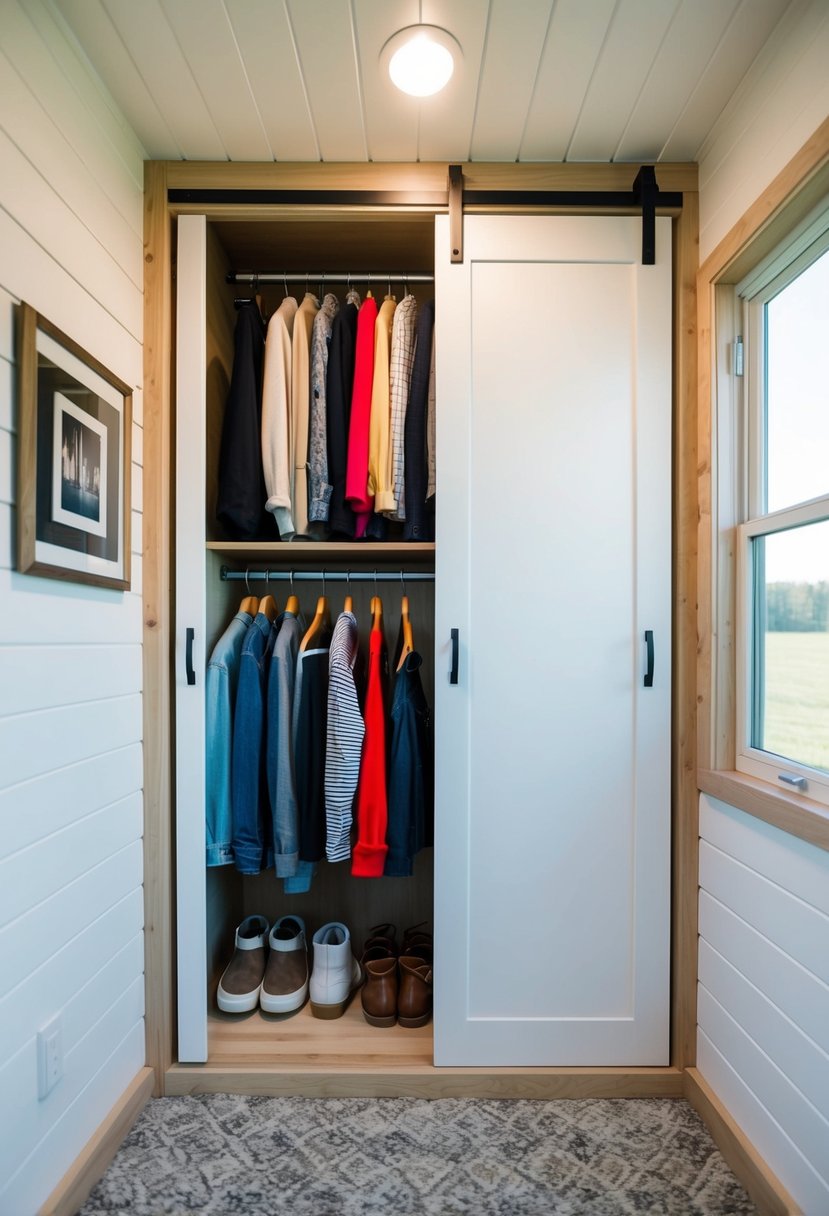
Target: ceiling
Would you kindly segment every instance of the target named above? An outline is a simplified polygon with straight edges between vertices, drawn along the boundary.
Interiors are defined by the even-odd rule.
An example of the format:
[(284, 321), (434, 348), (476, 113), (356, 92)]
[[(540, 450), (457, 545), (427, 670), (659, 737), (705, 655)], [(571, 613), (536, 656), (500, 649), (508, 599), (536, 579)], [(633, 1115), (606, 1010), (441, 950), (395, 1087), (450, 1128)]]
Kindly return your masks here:
[[(57, 7), (152, 159), (253, 161), (587, 161), (592, 162), (693, 161), (717, 119), (793, 0), (54, 0)], [(464, 59), (449, 86), (439, 96), (419, 101), (399, 93), (380, 73), (380, 48), (395, 31), (420, 20), (447, 28), (461, 44)]]

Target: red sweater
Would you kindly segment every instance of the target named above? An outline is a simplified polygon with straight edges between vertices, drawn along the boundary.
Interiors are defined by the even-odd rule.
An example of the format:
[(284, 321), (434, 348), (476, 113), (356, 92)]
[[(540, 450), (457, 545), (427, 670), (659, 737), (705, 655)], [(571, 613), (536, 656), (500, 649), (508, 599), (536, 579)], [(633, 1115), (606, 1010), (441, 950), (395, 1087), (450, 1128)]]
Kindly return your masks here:
[(357, 841), (354, 847), (352, 861), (352, 875), (363, 877), (379, 877), (383, 875), (385, 858), (387, 852), (386, 835), (388, 815), (386, 772), (386, 724), (383, 688), (383, 674), (385, 642), (382, 630), (378, 628), (370, 632), (367, 690), (364, 712), (365, 729), (356, 802)]
[(369, 454), (369, 435), (374, 366), (375, 325), (378, 311), (377, 302), (373, 297), (367, 297), (358, 311), (354, 379), (349, 428), (345, 499), (355, 512), (355, 535), (357, 539), (364, 537), (375, 499), (367, 494)]

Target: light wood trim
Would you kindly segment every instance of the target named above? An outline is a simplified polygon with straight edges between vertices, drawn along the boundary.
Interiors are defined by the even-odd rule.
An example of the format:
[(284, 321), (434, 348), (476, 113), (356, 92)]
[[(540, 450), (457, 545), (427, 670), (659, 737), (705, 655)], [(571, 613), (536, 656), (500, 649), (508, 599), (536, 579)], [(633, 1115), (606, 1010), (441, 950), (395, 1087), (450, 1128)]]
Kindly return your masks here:
[(37, 437), (37, 366), (36, 343), (37, 312), (30, 306), (22, 302), (15, 311), (16, 341), (15, 367), (17, 380), (18, 419), (17, 506), (17, 569), (28, 570), (35, 564), (36, 534), (36, 459)]
[(674, 587), (672, 728), (672, 939), (671, 1064), (682, 1069), (696, 1062), (697, 923), (698, 907), (698, 795), (696, 785), (696, 601), (697, 442), (696, 395), (697, 367), (696, 290), (699, 238), (699, 202), (697, 193), (685, 193), (682, 214), (674, 223), (674, 490), (673, 550), (674, 554)]
[(829, 808), (795, 792), (777, 788), (762, 780), (740, 772), (728, 771), (700, 770), (697, 776), (700, 790), (810, 843), (824, 850), (829, 850)]
[(170, 685), (171, 610), (171, 353), (172, 331), (171, 284), (171, 232), (167, 201), (166, 168), (161, 162), (145, 163), (144, 238), (144, 429), (143, 570), (144, 629), (143, 642), (144, 861), (146, 1046), (147, 1063), (156, 1070), (156, 1094), (162, 1093), (164, 1073), (172, 1061), (173, 1027), (171, 738)]
[[(399, 163), (262, 163), (177, 161), (166, 163), (169, 189), (277, 189), (447, 192), (448, 167), (446, 162)], [(480, 190), (630, 190), (639, 168), (639, 164), (567, 164), (463, 163), (465, 194)], [(694, 164), (656, 164), (657, 181), (662, 191), (696, 191), (698, 187), (698, 167)]]
[(72, 1216), (80, 1210), (94, 1187), (104, 1174), (126, 1136), (152, 1095), (153, 1083), (153, 1070), (147, 1067), (141, 1069), (55, 1188), (39, 1210), (38, 1216)]
[[(827, 118), (712, 251), (700, 268), (700, 279), (709, 282), (719, 281), (728, 267), (751, 246), (751, 260), (737, 272), (739, 278), (749, 269), (752, 261), (759, 261), (768, 249), (757, 252), (754, 246), (767, 227), (787, 206), (794, 195), (804, 190), (810, 181), (829, 162), (829, 118)], [(770, 247), (779, 238), (774, 235), (768, 243)]]
[(463, 1069), (420, 1066), (389, 1068), (385, 1066), (320, 1068), (186, 1066), (176, 1065), (167, 1073), (165, 1094), (173, 1096), (197, 1093), (230, 1093), (318, 1097), (401, 1097), (441, 1098), (450, 1097), (555, 1099), (572, 1098), (609, 1098), (680, 1097), (683, 1093), (683, 1074), (674, 1068), (612, 1069), (590, 1068)]
[(802, 1216), (802, 1210), (777, 1177), (769, 1168), (758, 1151), (746, 1136), (696, 1068), (692, 1068), (685, 1072), (685, 1096), (705, 1123), (726, 1162), (746, 1190), (762, 1216)]
[(316, 569), (341, 568), (350, 564), (361, 569), (372, 568), (375, 561), (378, 571), (387, 566), (433, 566), (435, 558), (435, 542), (396, 543), (392, 542), (345, 542), (329, 545), (312, 542), (292, 542), (288, 545), (269, 542), (233, 542), (213, 541), (206, 544), (207, 549), (225, 556), (229, 562), (256, 562), (260, 566), (268, 565), (286, 568), (311, 567)]

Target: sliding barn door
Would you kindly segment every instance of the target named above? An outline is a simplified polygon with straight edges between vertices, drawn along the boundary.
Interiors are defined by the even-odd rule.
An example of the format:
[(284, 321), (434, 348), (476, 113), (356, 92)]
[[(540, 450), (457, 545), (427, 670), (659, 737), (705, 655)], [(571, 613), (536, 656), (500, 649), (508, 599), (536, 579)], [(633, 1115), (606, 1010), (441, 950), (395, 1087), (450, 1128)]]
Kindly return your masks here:
[[(642, 224), (632, 217), (466, 217), (463, 264), (450, 265), (448, 220), (438, 216), (436, 236), (438, 435), (436, 630), (437, 663), (435, 1060), (438, 1065), (665, 1065), (669, 1052), (671, 517), (671, 221), (658, 219), (656, 266), (641, 265)], [(449, 678), (456, 651), (457, 683)]]

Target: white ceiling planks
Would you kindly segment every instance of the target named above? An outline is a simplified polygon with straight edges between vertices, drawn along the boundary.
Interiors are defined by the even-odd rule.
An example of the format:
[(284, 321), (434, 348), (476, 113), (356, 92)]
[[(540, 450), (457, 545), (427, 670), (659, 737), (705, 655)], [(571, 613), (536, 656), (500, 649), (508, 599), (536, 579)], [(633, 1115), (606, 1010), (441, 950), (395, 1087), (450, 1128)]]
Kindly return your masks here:
[(99, 0), (56, 0), (59, 10), (112, 96), (117, 99), (119, 107), (144, 148), (157, 158), (180, 159), (183, 153), (158, 105), (122, 39)]
[(106, 10), (140, 71), (148, 89), (166, 118), (185, 159), (223, 160), (228, 155), (182, 51), (157, 0), (143, 0), (137, 4), (132, 0), (104, 0)]
[[(320, 159), (320, 153), (284, 3), (271, 0), (225, 0), (230, 25), (244, 63), (247, 76), (273, 157), (278, 161), (312, 161)], [(230, 151), (231, 159), (239, 159), (234, 147)]]
[(576, 161), (613, 161), (616, 157), (619, 143), (664, 38), (679, 6), (679, 0), (619, 0), (609, 26), (583, 106), (573, 132), (566, 159)]
[(471, 144), (471, 159), (483, 161), (513, 160), (517, 158), (555, 0), (525, 0), (517, 6), (513, 0), (491, 0), (487, 35)]
[(418, 159), (419, 104), (417, 99), (406, 95), (391, 85), (387, 74), (381, 70), (380, 55), (383, 45), (398, 30), (418, 22), (419, 12), (418, 0), (386, 0), (378, 6), (377, 0), (352, 0), (356, 24), (368, 155), (371, 161), (394, 161), (413, 162)]
[(666, 132), (672, 131), (694, 90), (697, 81), (704, 72), (740, 0), (683, 0), (660, 47), (616, 151), (615, 159), (626, 162), (659, 159), (666, 141)]
[(187, 60), (194, 79), (229, 158), (256, 161), (273, 159), (273, 153), (254, 100), (223, 0), (161, 0), (162, 9), (179, 46), (187, 47)]
[(704, 139), (712, 129), (756, 58), (790, 5), (790, 0), (742, 0), (704, 72), (700, 77), (684, 112), (665, 145), (663, 155), (666, 160), (698, 159)]
[(359, 73), (355, 51), (355, 35), (352, 25), (351, 5), (343, 1), (332, 5), (329, 0), (288, 0), (288, 10), (298, 50), (300, 68), (305, 84), (321, 157), (325, 161), (364, 161), (368, 159)]
[(519, 159), (523, 161), (563, 161), (599, 56), (615, 6), (615, 0), (592, 0), (588, 5), (582, 0), (558, 0), (554, 7), (519, 150)]
[(463, 71), (457, 71), (441, 94), (421, 100), (420, 111), (419, 161), (464, 160), (468, 158), (477, 96), (477, 87), (482, 58), (488, 8), (485, 0), (422, 0), (422, 21), (448, 29), (461, 45), (464, 57)]

